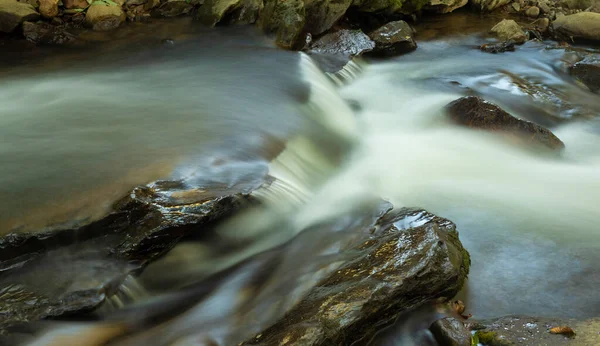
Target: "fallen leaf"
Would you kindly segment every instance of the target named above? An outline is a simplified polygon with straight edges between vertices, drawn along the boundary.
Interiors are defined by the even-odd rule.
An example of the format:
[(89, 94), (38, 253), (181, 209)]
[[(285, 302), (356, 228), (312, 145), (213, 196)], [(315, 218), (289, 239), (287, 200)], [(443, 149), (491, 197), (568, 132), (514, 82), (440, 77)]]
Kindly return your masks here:
[(575, 335), (575, 333), (570, 327), (566, 326), (558, 326), (560, 327), (555, 327), (550, 329), (550, 333), (553, 334), (559, 334), (564, 335), (571, 336)]

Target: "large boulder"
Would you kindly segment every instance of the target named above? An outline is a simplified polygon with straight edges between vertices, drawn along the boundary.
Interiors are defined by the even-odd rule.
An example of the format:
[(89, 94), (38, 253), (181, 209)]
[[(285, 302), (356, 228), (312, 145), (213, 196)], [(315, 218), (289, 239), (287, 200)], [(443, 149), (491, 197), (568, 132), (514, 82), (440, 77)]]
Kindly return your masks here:
[(263, 0), (208, 0), (198, 9), (197, 18), (206, 25), (213, 26), (222, 21), (227, 16), (231, 22), (239, 24), (250, 24), (255, 22), (259, 13), (263, 6)]
[(120, 6), (101, 2), (95, 2), (87, 9), (85, 20), (86, 24), (91, 27), (96, 31), (105, 31), (117, 28), (121, 23), (125, 21), (125, 15)]
[(383, 328), (393, 323), (400, 314), (425, 303), (453, 297), (460, 289), (468, 273), (470, 262), (469, 255), (460, 243), (455, 226), (452, 222), (418, 209), (402, 209), (389, 212), (379, 219), (373, 227), (352, 231), (358, 238), (341, 250), (349, 255), (334, 267), (324, 267), (322, 278), (299, 303), (280, 320), (241, 345), (292, 345), (301, 346), (362, 344), (371, 339)]
[(423, 8), (423, 10), (430, 12), (441, 13), (439, 14), (449, 13), (457, 9), (465, 6), (468, 2), (468, 0), (429, 0)]
[(513, 20), (504, 19), (493, 27), (490, 31), (490, 33), (496, 36), (502, 41), (513, 41), (516, 43), (523, 43), (527, 40), (527, 36), (523, 29)]
[(23, 25), (23, 34), (28, 41), (38, 44), (64, 44), (75, 40), (75, 36), (67, 31), (57, 26), (52, 25), (48, 23), (39, 23), (25, 22)]
[(266, 0), (263, 9), (260, 13), (257, 24), (265, 33), (276, 36), (276, 43), (280, 46), (288, 49), (301, 48), (301, 38), (306, 20), (306, 12), (303, 0), (289, 0), (285, 1), (273, 0)]
[(600, 93), (600, 58), (590, 56), (574, 64), (570, 69), (570, 74), (575, 78), (588, 87), (591, 91), (596, 93)]
[(471, 0), (471, 3), (474, 8), (482, 12), (490, 12), (508, 4), (512, 1), (510, 0)]
[(375, 48), (371, 53), (375, 55), (386, 56), (393, 56), (403, 54), (416, 50), (417, 44), (413, 37), (414, 31), (406, 21), (395, 21), (389, 23), (370, 33), (369, 36), (375, 43)]
[(237, 210), (251, 202), (248, 193), (252, 188), (233, 186), (227, 190), (220, 186), (209, 185), (191, 188), (180, 182), (157, 182), (135, 189), (126, 197), (116, 203), (112, 212), (100, 220), (78, 228), (28, 233), (11, 233), (0, 238), (0, 267), (3, 275), (0, 279), (0, 304), (2, 308), (2, 318), (0, 322), (0, 335), (12, 325), (71, 314), (87, 312), (98, 307), (113, 295), (124, 293), (121, 288), (127, 288), (127, 276), (140, 269), (169, 250), (183, 237), (198, 231)]
[(39, 15), (31, 5), (24, 3), (18, 2), (15, 0), (0, 0), (0, 32), (9, 33), (13, 31), (21, 24), (25, 21), (34, 21), (38, 19)]
[(360, 30), (353, 30), (343, 29), (325, 35), (313, 42), (310, 49), (313, 53), (333, 55), (338, 55), (348, 57), (354, 57), (370, 51), (375, 48), (375, 43), (365, 34)]
[(543, 127), (533, 123), (519, 119), (511, 115), (496, 105), (474, 96), (470, 96), (461, 98), (448, 104), (446, 108), (448, 116), (456, 123), (468, 127), (501, 133), (517, 139), (526, 143), (547, 148), (554, 150), (559, 150), (564, 148), (564, 143), (549, 130)]
[(305, 31), (314, 35), (318, 35), (330, 29), (346, 12), (352, 3), (352, 0), (304, 0), (305, 3), (306, 15)]
[(584, 12), (560, 17), (555, 20), (552, 25), (555, 36), (560, 39), (567, 40), (575, 39), (576, 40), (581, 40), (600, 41), (600, 13)]

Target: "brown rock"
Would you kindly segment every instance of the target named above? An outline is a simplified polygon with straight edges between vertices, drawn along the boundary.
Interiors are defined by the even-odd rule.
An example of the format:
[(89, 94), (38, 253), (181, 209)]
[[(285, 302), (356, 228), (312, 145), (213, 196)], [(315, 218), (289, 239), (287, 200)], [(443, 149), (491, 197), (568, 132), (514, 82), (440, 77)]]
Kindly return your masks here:
[(535, 6), (530, 6), (526, 11), (526, 15), (531, 18), (536, 18), (539, 16), (540, 12), (540, 8), (539, 8)]
[(31, 5), (24, 3), (18, 2), (15, 0), (0, 0), (0, 32), (4, 32), (9, 33), (13, 31), (21, 24), (25, 21), (34, 21), (38, 19), (39, 15)]
[(481, 129), (506, 134), (512, 137), (515, 137), (526, 143), (532, 144), (549, 148), (553, 150), (560, 150), (564, 148), (564, 143), (549, 130), (536, 124), (516, 118), (499, 107), (480, 98), (473, 96), (461, 98), (447, 105), (446, 109), (449, 117), (458, 124), (473, 128)]
[(116, 5), (94, 2), (88, 9), (86, 13), (85, 20), (86, 24), (91, 27), (96, 31), (105, 31), (117, 28), (125, 19), (125, 15), (120, 6)]
[(544, 34), (548, 32), (550, 21), (548, 18), (539, 18), (531, 24), (533, 27), (541, 33)]
[(63, 0), (63, 4), (66, 9), (84, 9), (88, 7), (89, 7), (89, 3), (85, 0)]
[(600, 13), (585, 12), (559, 17), (553, 22), (553, 29), (557, 38), (570, 41), (572, 39), (578, 40), (576, 39), (595, 41), (600, 41)]
[(372, 52), (373, 55), (388, 56), (394, 56), (410, 52), (417, 49), (417, 44), (413, 37), (414, 31), (406, 21), (396, 21), (389, 23), (370, 33), (369, 36), (375, 43), (375, 48)]
[(503, 41), (513, 41), (518, 44), (523, 43), (527, 40), (527, 35), (523, 30), (514, 20), (510, 20), (504, 19), (493, 27), (489, 32), (493, 34)]
[(52, 18), (57, 16), (58, 14), (58, 0), (38, 0), (40, 1), (40, 5), (39, 10), (41, 15), (46, 18)]

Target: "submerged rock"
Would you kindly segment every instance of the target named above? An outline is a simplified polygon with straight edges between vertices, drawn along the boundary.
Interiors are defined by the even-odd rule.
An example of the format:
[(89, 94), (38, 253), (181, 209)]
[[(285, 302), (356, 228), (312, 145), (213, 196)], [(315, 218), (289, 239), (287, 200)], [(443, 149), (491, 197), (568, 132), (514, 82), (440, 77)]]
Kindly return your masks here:
[(38, 19), (39, 15), (31, 5), (24, 3), (18, 2), (15, 0), (0, 0), (0, 32), (10, 33), (16, 29), (21, 24), (26, 21), (34, 21)]
[(527, 143), (538, 145), (555, 150), (559, 150), (564, 148), (564, 143), (549, 130), (536, 124), (516, 118), (499, 107), (480, 98), (473, 96), (461, 98), (447, 105), (446, 109), (450, 118), (457, 123), (464, 126), (508, 134), (514, 136)]
[(279, 1), (277, 0), (266, 0), (263, 9), (260, 13), (257, 24), (265, 33), (275, 35), (277, 44), (282, 47), (288, 49), (299, 48), (301, 35), (306, 21), (304, 1), (300, 0)]
[(369, 36), (375, 43), (375, 47), (371, 54), (385, 56), (394, 56), (410, 52), (416, 50), (417, 44), (413, 37), (414, 31), (406, 21), (396, 21), (389, 23), (370, 33)]
[(513, 20), (504, 19), (493, 27), (489, 32), (493, 34), (497, 37), (502, 41), (513, 41), (518, 44), (524, 43), (527, 39), (527, 36), (523, 29)]
[(37, 23), (25, 22), (23, 25), (23, 34), (28, 41), (38, 44), (64, 44), (75, 40), (75, 35), (72, 34), (60, 27), (46, 23)]
[(600, 13), (584, 12), (560, 17), (555, 20), (552, 25), (555, 36), (560, 39), (569, 41), (573, 39), (578, 40), (600, 41)]
[(480, 46), (480, 50), (484, 52), (491, 53), (501, 53), (509, 51), (515, 51), (515, 42), (513, 41), (505, 41), (507, 42), (503, 42), (495, 44), (484, 44)]
[(465, 326), (462, 321), (460, 321), (455, 318), (445, 318), (435, 322), (430, 328), (431, 331), (439, 345), (444, 346), (471, 346), (471, 332)]
[(91, 27), (96, 31), (108, 31), (117, 28), (121, 23), (125, 21), (125, 15), (120, 6), (99, 2), (94, 2), (88, 9), (86, 13), (85, 20), (86, 24)]
[(337, 55), (348, 57), (357, 56), (375, 49), (375, 43), (365, 34), (360, 30), (351, 30), (343, 29), (325, 35), (313, 42), (310, 48), (311, 52), (322, 54)]
[(115, 204), (114, 211), (99, 221), (77, 228), (36, 233), (13, 233), (0, 238), (0, 270), (3, 274), (0, 280), (0, 303), (3, 307), (3, 317), (0, 323), (0, 333), (15, 324), (88, 311), (96, 308), (108, 298), (120, 292), (121, 286), (130, 273), (138, 271), (148, 263), (172, 248), (181, 238), (192, 233), (202, 231), (213, 222), (237, 210), (251, 201), (245, 191), (235, 188), (228, 189), (217, 186), (191, 189), (178, 182), (158, 182), (134, 189), (130, 195)]
[(570, 69), (570, 74), (575, 78), (588, 87), (591, 91), (596, 93), (600, 93), (600, 58), (592, 57), (588, 57), (583, 60), (574, 64)]
[(451, 298), (458, 292), (468, 273), (470, 262), (468, 254), (461, 244), (454, 223), (418, 209), (401, 209), (385, 214), (371, 230), (363, 230), (363, 240), (358, 239), (342, 250), (351, 255), (330, 272), (290, 311), (280, 321), (241, 345), (348, 345), (369, 340), (384, 327), (393, 323), (399, 315), (408, 310), (434, 300)]

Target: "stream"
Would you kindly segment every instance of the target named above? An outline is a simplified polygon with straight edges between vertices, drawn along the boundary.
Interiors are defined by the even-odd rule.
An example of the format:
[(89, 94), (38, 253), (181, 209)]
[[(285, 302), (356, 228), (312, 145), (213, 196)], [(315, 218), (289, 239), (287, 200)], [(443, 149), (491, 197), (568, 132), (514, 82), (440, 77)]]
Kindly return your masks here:
[[(253, 254), (276, 247), (308, 225), (343, 214), (380, 197), (399, 207), (419, 207), (457, 223), (461, 241), (471, 254), (472, 266), (466, 286), (459, 295), (472, 315), (480, 319), (512, 314), (582, 318), (600, 315), (600, 232), (597, 219), (600, 209), (600, 97), (581, 88), (564, 69), (574, 53), (552, 48), (553, 42), (530, 41), (513, 52), (490, 55), (476, 50), (492, 20), (459, 12), (417, 25), (419, 47), (415, 52), (388, 60), (357, 60), (333, 79), (322, 73), (308, 54), (278, 50), (259, 34), (237, 28), (201, 29), (186, 21), (157, 24), (154, 37), (142, 28), (126, 29), (140, 34), (99, 43), (97, 48), (76, 48), (18, 53), (18, 48), (2, 57), (0, 92), (0, 233), (59, 228), (98, 219), (108, 211), (114, 202), (136, 186), (159, 179), (182, 180), (192, 184), (246, 182), (267, 171), (282, 182), (274, 185), (272, 193), (261, 197), (270, 208), (221, 225), (216, 242), (223, 247), (229, 240), (250, 245), (226, 256), (211, 249), (211, 243), (187, 240), (149, 267), (135, 282), (143, 293), (141, 301), (204, 277)], [(517, 116), (550, 128), (567, 146), (558, 157), (530, 151), (487, 132), (458, 127), (444, 118), (443, 106), (464, 95), (479, 95)], [(286, 150), (274, 160), (273, 147), (285, 141)]]

